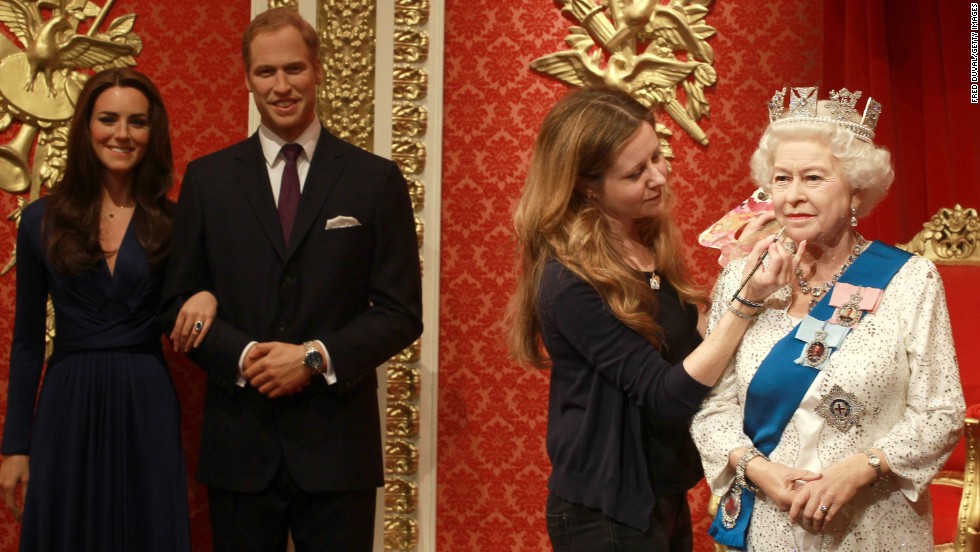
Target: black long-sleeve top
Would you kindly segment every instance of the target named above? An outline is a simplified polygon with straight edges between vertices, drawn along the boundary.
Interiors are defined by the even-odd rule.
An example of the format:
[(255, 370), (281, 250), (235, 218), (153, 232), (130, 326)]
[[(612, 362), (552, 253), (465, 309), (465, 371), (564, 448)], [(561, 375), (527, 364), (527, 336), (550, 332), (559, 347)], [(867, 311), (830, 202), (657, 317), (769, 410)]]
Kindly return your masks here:
[(696, 330), (697, 314), (695, 307), (682, 304), (672, 286), (664, 279), (658, 294), (659, 305), (654, 317), (663, 329), (663, 345), (660, 351), (614, 316), (595, 289), (556, 260), (547, 262), (540, 285), (537, 307), (541, 323), (543, 342), (552, 362), (547, 437), (547, 451), (553, 466), (548, 485), (550, 492), (565, 500), (600, 510), (613, 519), (646, 531), (655, 499), (689, 489), (701, 476), (701, 465), (687, 428), (689, 421), (710, 389), (689, 376), (680, 362), (701, 342)]

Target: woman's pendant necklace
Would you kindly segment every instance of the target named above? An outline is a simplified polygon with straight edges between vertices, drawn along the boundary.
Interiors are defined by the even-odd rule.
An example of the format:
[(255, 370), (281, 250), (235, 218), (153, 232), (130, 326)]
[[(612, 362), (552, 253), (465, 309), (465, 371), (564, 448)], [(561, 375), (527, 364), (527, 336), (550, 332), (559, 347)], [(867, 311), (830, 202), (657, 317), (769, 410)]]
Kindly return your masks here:
[(132, 209), (135, 205), (128, 205), (118, 206), (115, 210), (111, 210), (103, 208), (103, 215), (105, 219), (110, 220), (114, 219), (118, 215), (122, 213), (127, 210)]
[(649, 285), (651, 289), (656, 291), (660, 290), (661, 282), (660, 277), (655, 271), (651, 271), (651, 275), (649, 279)]

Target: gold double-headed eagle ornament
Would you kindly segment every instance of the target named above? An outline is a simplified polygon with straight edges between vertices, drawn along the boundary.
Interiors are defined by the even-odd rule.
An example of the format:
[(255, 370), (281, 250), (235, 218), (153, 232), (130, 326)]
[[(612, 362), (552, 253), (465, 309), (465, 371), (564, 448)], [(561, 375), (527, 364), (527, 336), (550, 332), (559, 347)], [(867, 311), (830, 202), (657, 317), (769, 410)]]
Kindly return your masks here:
[[(130, 14), (114, 19), (103, 32), (99, 31), (115, 0), (108, 0), (101, 6), (86, 0), (0, 0), (0, 20), (5, 28), (0, 33), (0, 133), (19, 122), (19, 127), (13, 139), (0, 147), (0, 190), (17, 195), (17, 207), (7, 217), (16, 223), (24, 206), (38, 198), (43, 187), (51, 188), (59, 182), (64, 172), (68, 129), (78, 95), (90, 72), (113, 67), (134, 66), (142, 45), (140, 38), (132, 32), (136, 15)], [(15, 264), (15, 252), (1, 271), (5, 274)]]
[[(651, 109), (664, 111), (699, 144), (708, 145), (707, 136), (697, 123), (710, 109), (703, 89), (716, 83), (714, 52), (706, 40), (715, 35), (716, 30), (704, 22), (713, 0), (672, 0), (665, 5), (659, 0), (597, 0), (555, 0), (563, 13), (579, 24), (570, 28), (564, 42), (571, 48), (538, 58), (530, 64), (532, 70), (575, 87), (605, 85), (623, 90)], [(684, 88), (687, 104), (683, 105), (676, 94), (679, 86)], [(658, 123), (657, 133), (663, 138), (671, 133)]]

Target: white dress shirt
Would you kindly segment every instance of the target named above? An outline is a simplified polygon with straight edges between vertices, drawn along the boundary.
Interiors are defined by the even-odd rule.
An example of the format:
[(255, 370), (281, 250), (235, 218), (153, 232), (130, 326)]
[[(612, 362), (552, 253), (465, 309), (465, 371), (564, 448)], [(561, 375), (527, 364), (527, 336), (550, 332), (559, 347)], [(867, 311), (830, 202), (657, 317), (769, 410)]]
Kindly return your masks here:
[[(315, 120), (294, 142), (285, 141), (263, 125), (259, 126), (258, 135), (268, 173), (273, 195), (278, 206), (282, 177), (285, 165), (285, 159), (281, 152), (282, 147), (287, 143), (295, 143), (301, 146), (303, 151), (297, 158), (297, 168), (300, 184), (300, 193), (302, 194), (313, 154), (320, 136), (321, 128), (319, 121)], [(326, 370), (323, 375), (328, 385), (336, 383), (337, 379), (330, 357), (329, 352), (320, 340), (314, 340), (325, 353), (324, 360)], [(236, 383), (240, 387), (244, 387), (247, 382), (242, 374), (244, 361), (248, 352), (257, 342), (252, 340), (244, 349), (239, 360), (239, 377)]]

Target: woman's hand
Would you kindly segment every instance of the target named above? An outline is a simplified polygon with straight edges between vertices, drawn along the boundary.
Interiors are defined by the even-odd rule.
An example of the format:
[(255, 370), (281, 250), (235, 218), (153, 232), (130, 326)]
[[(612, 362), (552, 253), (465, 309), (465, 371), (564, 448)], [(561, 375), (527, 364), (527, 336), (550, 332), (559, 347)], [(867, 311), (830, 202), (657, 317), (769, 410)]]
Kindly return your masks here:
[(213, 294), (207, 291), (200, 291), (184, 302), (177, 316), (174, 327), (169, 337), (174, 342), (174, 351), (184, 353), (199, 346), (208, 332), (216, 315), (217, 307), (217, 301)]
[(773, 229), (769, 229), (760, 236), (759, 233), (777, 219), (773, 210), (767, 210), (759, 213), (740, 230), (737, 237), (737, 241), (742, 244), (747, 249), (755, 244), (758, 240), (775, 234), (778, 230), (778, 225), (772, 225)]
[(821, 479), (821, 474), (789, 467), (783, 464), (769, 461), (762, 457), (757, 457), (749, 462), (746, 468), (746, 477), (760, 489), (776, 506), (781, 511), (788, 511), (799, 493), (800, 481), (809, 482)]
[[(797, 268), (801, 262), (806, 242), (802, 242), (794, 254), (789, 251), (779, 239), (778, 235), (759, 241), (749, 255), (743, 274), (743, 280), (751, 275), (742, 293), (742, 297), (751, 301), (762, 302), (770, 295), (782, 287), (791, 282)], [(754, 270), (756, 263), (751, 260), (760, 258), (765, 251), (766, 256), (759, 268)]]
[(868, 463), (868, 457), (863, 454), (856, 454), (848, 457), (827, 469), (819, 480), (806, 483), (795, 496), (790, 511), (790, 519), (792, 523), (797, 523), (810, 533), (818, 534), (830, 523), (838, 512), (843, 509), (861, 488), (870, 484), (876, 478), (876, 472)]
[(19, 485), (23, 485), (21, 504), (23, 504), (23, 499), (27, 493), (27, 486), (29, 478), (29, 457), (26, 455), (10, 455), (5, 458), (0, 466), (0, 487), (2, 487), (4, 494), (5, 503), (19, 522), (22, 519), (23, 507), (18, 505), (16, 498), (16, 490)]

